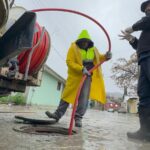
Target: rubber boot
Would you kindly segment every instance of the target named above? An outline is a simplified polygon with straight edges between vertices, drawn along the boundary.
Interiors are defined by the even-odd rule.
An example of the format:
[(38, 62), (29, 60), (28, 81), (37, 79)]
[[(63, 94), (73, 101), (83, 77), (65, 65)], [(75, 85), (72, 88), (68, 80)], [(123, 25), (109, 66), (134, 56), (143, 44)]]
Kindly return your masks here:
[(127, 134), (128, 137), (134, 139), (145, 140), (150, 141), (150, 108), (139, 108), (139, 113), (140, 125), (140, 129), (136, 132), (133, 133), (129, 132)]
[(54, 119), (58, 122), (59, 121), (59, 117), (54, 113), (52, 113), (48, 111), (45, 112), (45, 113), (49, 118), (53, 118)]
[(81, 128), (82, 126), (82, 119), (75, 119), (75, 126)]

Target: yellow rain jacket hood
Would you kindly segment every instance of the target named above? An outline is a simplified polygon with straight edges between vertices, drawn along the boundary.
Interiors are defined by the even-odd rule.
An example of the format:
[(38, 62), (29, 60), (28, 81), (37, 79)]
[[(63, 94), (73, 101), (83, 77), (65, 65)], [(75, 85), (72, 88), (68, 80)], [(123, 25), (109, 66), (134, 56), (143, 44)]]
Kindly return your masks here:
[(87, 41), (89, 43), (89, 47), (93, 47), (94, 45), (93, 41), (92, 41), (90, 36), (87, 30), (82, 30), (82, 31), (79, 35), (77, 41), (76, 39), (76, 44), (79, 45), (80, 45), (80, 42), (85, 41)]
[(83, 31), (79, 34), (78, 39), (84, 39), (91, 40), (91, 38), (87, 30), (81, 30)]
[[(83, 30), (79, 36), (77, 41), (72, 43), (68, 51), (66, 62), (68, 67), (68, 75), (65, 87), (62, 93), (62, 94), (61, 98), (65, 101), (69, 103), (74, 104), (74, 103), (76, 96), (80, 83), (81, 80), (83, 76), (82, 70), (84, 66), (83, 67), (82, 61), (81, 50), (77, 44), (75, 43), (79, 40), (87, 39), (88, 40), (93, 43), (87, 31), (85, 30)], [(89, 99), (91, 100), (95, 100), (104, 104), (106, 103), (106, 96), (104, 82), (102, 74), (101, 66), (99, 68), (93, 71), (92, 80), (91, 84), (90, 95)], [(93, 47), (94, 53), (95, 56), (93, 61), (94, 65), (106, 60), (105, 55), (100, 54), (96, 47)]]

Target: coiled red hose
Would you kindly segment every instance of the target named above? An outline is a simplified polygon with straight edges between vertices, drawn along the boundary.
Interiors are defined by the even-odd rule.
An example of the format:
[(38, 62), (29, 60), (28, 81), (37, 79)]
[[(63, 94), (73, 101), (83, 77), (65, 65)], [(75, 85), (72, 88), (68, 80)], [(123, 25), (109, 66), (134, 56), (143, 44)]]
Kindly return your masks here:
[[(45, 61), (49, 52), (50, 48), (50, 39), (47, 31), (46, 30), (37, 48), (36, 47), (32, 55), (28, 74), (31, 75), (32, 75), (38, 72), (41, 67)], [(23, 73), (23, 74), (25, 73), (28, 60), (29, 55), (32, 49), (30, 49), (22, 53), (18, 56), (19, 66), (19, 72)], [(35, 27), (37, 32), (35, 32), (33, 40), (33, 48), (36, 45), (39, 40), (42, 33), (42, 28), (37, 22), (35, 26)]]
[[(73, 13), (87, 18), (92, 21), (99, 26), (101, 30), (102, 29), (106, 36), (108, 41), (108, 51), (112, 50), (111, 49), (111, 41), (109, 36), (107, 32), (103, 26), (97, 21), (91, 17), (83, 13), (76, 11), (67, 9), (59, 8), (43, 8), (41, 9), (36, 9), (31, 11), (35, 12), (50, 11), (59, 11)], [(86, 78), (86, 76), (83, 76), (82, 81), (81, 79), (80, 85), (78, 89), (78, 90), (75, 101), (73, 108), (73, 109), (70, 122), (69, 131), (69, 135), (72, 135), (72, 131), (74, 119), (76, 108), (78, 101), (78, 100), (80, 93), (81, 89)], [(102, 62), (98, 64), (91, 69), (90, 72), (92, 72), (100, 66), (103, 62)]]

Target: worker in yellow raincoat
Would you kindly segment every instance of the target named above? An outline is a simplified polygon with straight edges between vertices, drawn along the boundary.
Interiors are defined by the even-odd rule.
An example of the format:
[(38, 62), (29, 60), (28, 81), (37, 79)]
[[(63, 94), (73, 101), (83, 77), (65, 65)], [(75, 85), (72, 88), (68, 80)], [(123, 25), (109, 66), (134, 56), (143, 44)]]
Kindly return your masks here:
[[(63, 116), (67, 109), (69, 105), (69, 103), (74, 104), (74, 103), (79, 86), (82, 78), (85, 74), (89, 77), (84, 83), (83, 88), (85, 88), (90, 85), (88, 84), (88, 80), (91, 79), (89, 95), (89, 99), (95, 100), (104, 104), (106, 103), (106, 97), (104, 83), (101, 68), (100, 66), (98, 69), (94, 70), (92, 74), (89, 73), (89, 70), (102, 61), (108, 60), (111, 59), (111, 52), (107, 52), (106, 54), (100, 54), (95, 46), (88, 33), (87, 30), (82, 30), (77, 40), (71, 44), (70, 48), (69, 48), (66, 61), (68, 68), (68, 76), (65, 87), (62, 94), (60, 103), (58, 107), (54, 113), (47, 111), (46, 110), (46, 114), (49, 118), (53, 118), (57, 121)], [(75, 126), (78, 127), (82, 127), (82, 118), (86, 111), (88, 104), (88, 100), (83, 100), (82, 96), (80, 96), (78, 102), (78, 104), (75, 116)], [(84, 95), (84, 90), (82, 89), (80, 94)]]

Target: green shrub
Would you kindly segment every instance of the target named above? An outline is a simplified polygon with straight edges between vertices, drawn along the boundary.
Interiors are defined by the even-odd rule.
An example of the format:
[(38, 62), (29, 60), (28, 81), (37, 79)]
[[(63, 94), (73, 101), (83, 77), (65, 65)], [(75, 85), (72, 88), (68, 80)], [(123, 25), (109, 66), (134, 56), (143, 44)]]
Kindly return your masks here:
[(25, 105), (26, 103), (25, 97), (21, 94), (16, 94), (16, 95), (12, 97), (12, 103), (14, 103), (16, 105)]
[(4, 104), (12, 103), (16, 105), (25, 105), (26, 103), (25, 97), (21, 94), (19, 93), (13, 96), (9, 95), (11, 96), (3, 97), (0, 98), (0, 103), (6, 103)]
[(8, 103), (8, 97), (0, 97), (0, 103)]

